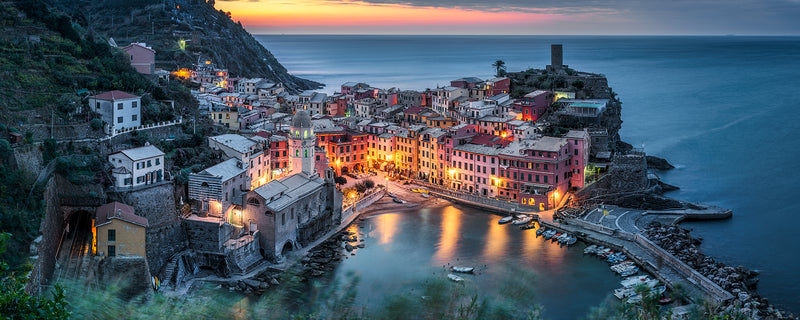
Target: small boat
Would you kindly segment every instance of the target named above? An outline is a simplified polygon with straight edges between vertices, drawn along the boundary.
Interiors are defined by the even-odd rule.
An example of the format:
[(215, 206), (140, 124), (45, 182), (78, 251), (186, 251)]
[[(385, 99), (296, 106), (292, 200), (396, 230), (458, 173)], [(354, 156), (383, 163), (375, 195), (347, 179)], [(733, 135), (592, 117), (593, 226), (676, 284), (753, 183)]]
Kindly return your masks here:
[(549, 240), (556, 234), (555, 231), (551, 230), (546, 231), (544, 234), (545, 239)]
[(630, 270), (623, 271), (619, 273), (622, 276), (628, 276), (633, 275), (637, 273), (638, 273), (639, 269), (638, 267), (634, 267), (633, 269), (628, 269)]
[(634, 294), (635, 294), (635, 290), (631, 288), (619, 288), (614, 290), (614, 296), (621, 300)]
[(402, 205), (403, 201), (397, 198), (393, 198), (393, 202), (397, 203), (401, 203)]
[(593, 244), (584, 249), (584, 254), (589, 254), (594, 253), (597, 249), (597, 245)]
[(672, 302), (672, 301), (671, 297), (666, 297), (659, 300), (660, 305), (661, 304), (667, 304), (671, 302)]
[(453, 281), (456, 282), (461, 282), (465, 279), (457, 275), (450, 273), (452, 274), (448, 274), (448, 278)]
[(620, 282), (621, 285), (626, 288), (630, 288), (640, 283), (644, 283), (649, 280), (650, 280), (648, 275), (642, 275), (640, 276), (635, 276), (629, 277), (625, 279)]
[(421, 196), (424, 198), (429, 198), (430, 196), (426, 193), (420, 193), (420, 197)]
[(533, 217), (532, 217), (528, 215), (524, 215), (520, 216), (512, 222), (512, 224), (517, 225), (527, 224), (533, 220)]
[(531, 223), (529, 224), (520, 226), (520, 229), (525, 230), (531, 229), (536, 227), (535, 223)]
[(505, 224), (511, 222), (513, 219), (514, 221), (514, 216), (510, 215), (499, 219), (498, 223), (501, 224)]
[(577, 242), (577, 238), (573, 236), (566, 242), (566, 245), (571, 246), (569, 245), (573, 245)]
[(536, 234), (537, 237), (541, 235), (546, 231), (545, 229), (540, 227), (541, 228), (537, 229)]
[(473, 273), (474, 269), (473, 267), (460, 267), (454, 266), (450, 268), (453, 272), (464, 273)]

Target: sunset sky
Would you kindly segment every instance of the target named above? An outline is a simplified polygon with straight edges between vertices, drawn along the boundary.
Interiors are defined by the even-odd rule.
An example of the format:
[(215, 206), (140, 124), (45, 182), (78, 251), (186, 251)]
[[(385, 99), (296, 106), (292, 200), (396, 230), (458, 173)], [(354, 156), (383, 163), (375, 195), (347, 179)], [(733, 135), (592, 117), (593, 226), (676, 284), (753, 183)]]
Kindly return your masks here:
[(215, 7), (232, 13), (234, 20), (240, 21), (253, 34), (453, 34), (598, 35), (800, 35), (800, 0), (590, 0), (393, 0), (244, 0), (226, 1), (218, 0)]

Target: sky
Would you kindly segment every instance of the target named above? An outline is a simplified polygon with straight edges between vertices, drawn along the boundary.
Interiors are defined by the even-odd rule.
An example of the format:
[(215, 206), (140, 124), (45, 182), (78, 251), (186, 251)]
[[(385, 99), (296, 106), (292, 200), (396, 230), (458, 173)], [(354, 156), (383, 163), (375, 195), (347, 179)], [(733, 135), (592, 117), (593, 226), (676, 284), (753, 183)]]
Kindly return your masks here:
[(800, 35), (800, 0), (295, 0), (217, 0), (215, 8), (231, 12), (234, 20), (239, 21), (253, 34), (456, 34), (477, 35), (492, 34), (515, 35), (774, 35)]

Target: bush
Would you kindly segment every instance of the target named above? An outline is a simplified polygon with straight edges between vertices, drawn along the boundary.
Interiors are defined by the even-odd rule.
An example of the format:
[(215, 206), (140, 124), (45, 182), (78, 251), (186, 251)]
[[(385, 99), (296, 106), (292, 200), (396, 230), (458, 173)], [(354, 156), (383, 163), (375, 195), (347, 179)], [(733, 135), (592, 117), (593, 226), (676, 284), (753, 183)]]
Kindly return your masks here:
[(338, 176), (334, 178), (334, 182), (337, 184), (342, 185), (347, 183), (347, 179), (345, 177), (341, 176)]
[(99, 131), (103, 126), (103, 121), (97, 118), (90, 120), (90, 125), (91, 129), (95, 131)]
[(370, 180), (372, 179), (368, 179), (364, 181), (365, 186), (369, 189), (373, 188), (375, 185), (374, 181)]

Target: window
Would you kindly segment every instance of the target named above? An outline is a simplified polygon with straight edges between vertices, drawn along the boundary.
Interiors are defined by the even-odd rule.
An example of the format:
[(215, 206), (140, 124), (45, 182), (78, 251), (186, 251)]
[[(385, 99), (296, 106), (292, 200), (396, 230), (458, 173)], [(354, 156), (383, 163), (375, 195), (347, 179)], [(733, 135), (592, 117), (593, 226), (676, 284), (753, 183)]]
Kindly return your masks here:
[(282, 214), (281, 215), (282, 225), (285, 225), (286, 220), (285, 217), (285, 213), (284, 213)]
[(574, 151), (574, 155), (578, 156), (576, 155), (578, 155), (578, 151), (576, 148)]
[(543, 164), (543, 168), (544, 170), (548, 170), (548, 164), (544, 163), (546, 164)]
[(117, 255), (116, 254), (115, 246), (111, 245), (109, 245), (108, 248), (108, 255), (109, 257), (113, 257)]
[(122, 110), (123, 108), (123, 103), (118, 103), (117, 106), (117, 110)]
[(132, 178), (125, 178), (124, 180), (124, 184), (127, 185), (131, 185), (132, 183)]
[(318, 154), (316, 157), (316, 161), (320, 161), (320, 157)]
[(152, 166), (151, 161), (152, 160), (147, 160), (147, 167), (151, 167)]
[(122, 116), (121, 116), (117, 118), (117, 123), (123, 123), (123, 121), (124, 121)]
[(155, 164), (158, 165), (160, 164), (160, 158), (156, 158), (155, 160)]
[(96, 105), (96, 109), (100, 109), (101, 107), (101, 106), (100, 102), (97, 102)]
[(115, 233), (115, 229), (110, 229), (106, 232), (108, 232), (108, 241), (116, 241)]
[(575, 166), (578, 166), (579, 165), (578, 160), (575, 160)]
[(544, 183), (548, 183), (548, 176), (545, 175), (543, 179), (544, 181)]
[(138, 103), (137, 101), (133, 101), (132, 104), (132, 108), (136, 108), (138, 107)]

